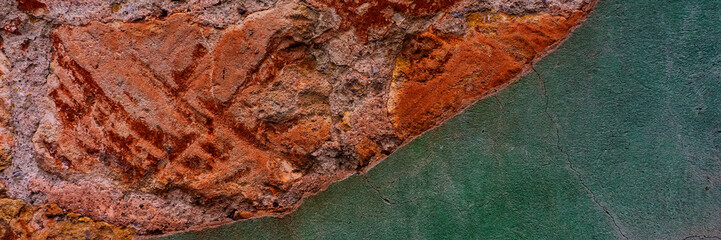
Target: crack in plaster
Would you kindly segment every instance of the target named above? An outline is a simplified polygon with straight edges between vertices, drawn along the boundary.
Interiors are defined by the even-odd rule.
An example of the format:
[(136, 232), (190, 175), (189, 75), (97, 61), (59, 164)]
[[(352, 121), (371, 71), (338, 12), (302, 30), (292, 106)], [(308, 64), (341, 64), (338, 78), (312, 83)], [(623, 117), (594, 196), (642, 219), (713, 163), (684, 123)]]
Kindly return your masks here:
[(617, 232), (625, 239), (629, 239), (622, 230), (617, 221), (605, 206), (599, 202), (594, 192), (588, 187), (583, 178), (579, 170), (572, 163), (570, 154), (564, 150), (561, 146), (560, 131), (558, 124), (552, 116), (549, 111), (549, 99), (546, 88), (544, 80), (539, 72), (532, 65), (531, 70), (537, 75), (542, 91), (542, 95), (544, 98), (545, 103), (544, 112), (545, 114), (551, 122), (555, 130), (556, 139), (556, 143), (555, 145), (560, 152), (565, 155), (568, 165), (569, 169), (576, 175), (579, 181), (582, 186), (590, 196), (591, 200), (604, 211), (605, 215), (609, 217), (613, 224)]

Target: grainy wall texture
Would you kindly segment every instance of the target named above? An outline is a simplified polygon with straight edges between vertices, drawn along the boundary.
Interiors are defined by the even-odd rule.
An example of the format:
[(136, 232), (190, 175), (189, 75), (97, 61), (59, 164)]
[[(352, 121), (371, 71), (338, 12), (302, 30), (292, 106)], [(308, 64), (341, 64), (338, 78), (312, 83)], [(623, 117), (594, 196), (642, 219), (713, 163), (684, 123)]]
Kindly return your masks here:
[(721, 1), (653, 1), (600, 0), (592, 14), (559, 48), (535, 64), (533, 72), (496, 94), (485, 98), (399, 149), (365, 174), (353, 176), (306, 200), (298, 210), (283, 218), (258, 218), (194, 232), (171, 235), (162, 239), (302, 239), (639, 239), (721, 240), (721, 63), (721, 14)]
[(482, 97), (494, 93), (529, 71), (534, 62), (561, 43), (591, 10), (595, 2), (588, 0), (533, 0), (297, 1), (104, 1), (20, 0), (0, 2), (0, 79), (0, 161), (5, 169), (0, 176), (9, 196), (34, 205), (53, 204), (63, 210), (134, 230), (140, 234), (155, 234), (199, 228), (251, 217), (281, 216), (295, 210), (304, 198), (326, 188), (329, 184), (372, 167), (402, 145), (454, 115)]

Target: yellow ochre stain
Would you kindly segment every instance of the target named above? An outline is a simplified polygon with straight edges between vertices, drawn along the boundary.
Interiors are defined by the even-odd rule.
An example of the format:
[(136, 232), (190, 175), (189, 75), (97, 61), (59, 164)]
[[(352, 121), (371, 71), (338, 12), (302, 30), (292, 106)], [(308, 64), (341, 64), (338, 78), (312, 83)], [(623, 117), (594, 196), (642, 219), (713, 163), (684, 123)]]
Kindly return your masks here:
[(392, 73), (392, 77), (394, 81), (402, 74), (406, 73), (410, 68), (410, 60), (400, 56), (395, 59), (395, 67)]

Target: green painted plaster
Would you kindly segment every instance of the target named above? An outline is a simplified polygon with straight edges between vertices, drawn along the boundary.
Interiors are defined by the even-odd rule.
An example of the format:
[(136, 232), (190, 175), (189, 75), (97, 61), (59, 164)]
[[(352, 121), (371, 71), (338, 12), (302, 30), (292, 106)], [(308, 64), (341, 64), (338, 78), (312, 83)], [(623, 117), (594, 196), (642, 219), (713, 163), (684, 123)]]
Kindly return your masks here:
[(721, 1), (643, 1), (601, 0), (589, 20), (562, 46), (535, 66), (536, 71), (494, 96), (485, 99), (399, 150), (364, 176), (355, 176), (331, 186), (328, 190), (306, 200), (298, 211), (282, 219), (266, 218), (240, 222), (213, 229), (170, 236), (165, 239), (554, 239), (680, 239), (691, 236), (721, 236)]

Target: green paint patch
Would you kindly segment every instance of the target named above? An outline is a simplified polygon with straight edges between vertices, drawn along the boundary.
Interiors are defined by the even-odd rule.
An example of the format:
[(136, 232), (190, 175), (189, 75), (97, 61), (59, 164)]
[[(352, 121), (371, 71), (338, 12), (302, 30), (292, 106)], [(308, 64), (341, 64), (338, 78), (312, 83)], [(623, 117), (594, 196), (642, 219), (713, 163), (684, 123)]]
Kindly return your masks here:
[(667, 2), (602, 0), (589, 20), (559, 49), (538, 63), (536, 71), (494, 96), (485, 99), (395, 153), (364, 176), (354, 176), (305, 201), (298, 211), (282, 219), (270, 218), (256, 219), (205, 230), (174, 235), (165, 239), (394, 239), (421, 238), (444, 239), (679, 239), (690, 236), (721, 236), (721, 23), (721, 1), (679, 1)]

